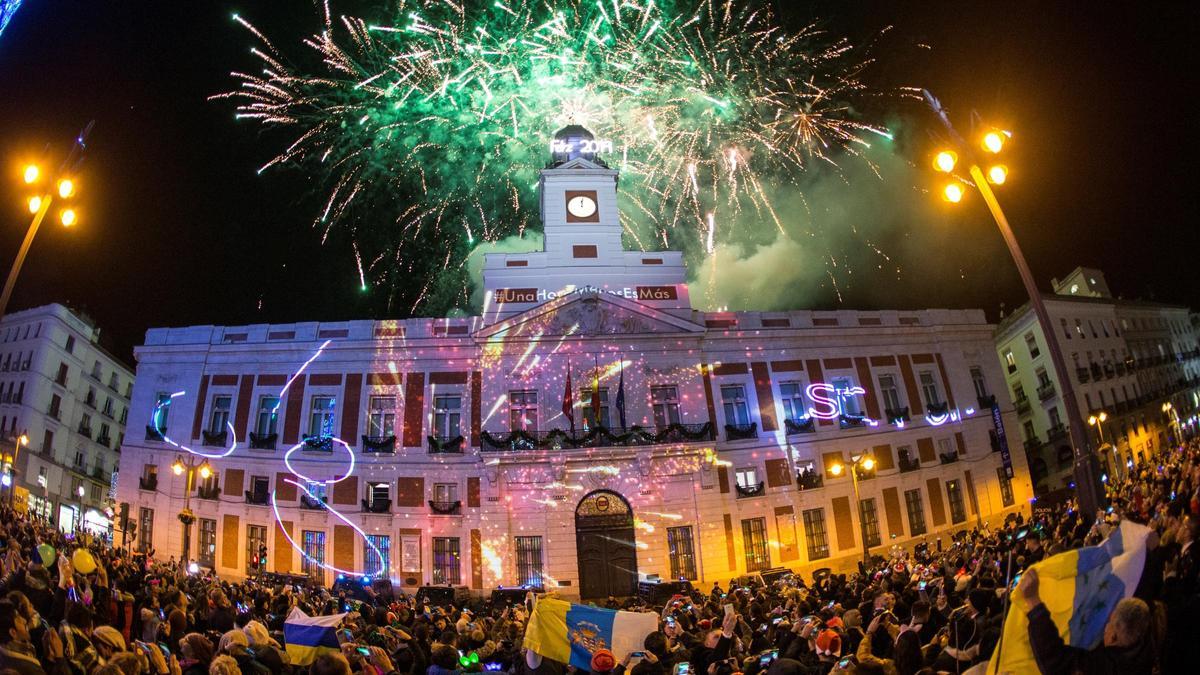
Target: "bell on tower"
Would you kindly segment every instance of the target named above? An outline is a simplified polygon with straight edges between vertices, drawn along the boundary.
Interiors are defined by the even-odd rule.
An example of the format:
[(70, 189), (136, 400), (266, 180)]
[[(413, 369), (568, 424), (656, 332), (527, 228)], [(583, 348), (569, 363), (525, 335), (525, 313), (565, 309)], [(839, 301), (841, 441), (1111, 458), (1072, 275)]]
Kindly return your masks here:
[(603, 161), (597, 158), (598, 153), (604, 151), (611, 151), (611, 142), (596, 140), (593, 134), (581, 125), (572, 124), (565, 127), (556, 133), (551, 145), (552, 155), (552, 160), (547, 168), (552, 168), (577, 158), (581, 158), (601, 166), (608, 167)]

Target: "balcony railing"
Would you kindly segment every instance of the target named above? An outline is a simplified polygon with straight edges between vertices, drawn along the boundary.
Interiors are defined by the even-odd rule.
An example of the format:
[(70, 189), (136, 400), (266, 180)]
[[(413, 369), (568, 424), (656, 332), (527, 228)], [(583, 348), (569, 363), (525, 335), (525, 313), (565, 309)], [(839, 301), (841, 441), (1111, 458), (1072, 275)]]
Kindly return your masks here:
[(757, 421), (744, 424), (725, 424), (726, 440), (733, 441), (758, 438)]
[(889, 424), (894, 425), (908, 423), (910, 420), (910, 412), (909, 407), (905, 406), (897, 409), (885, 408), (885, 416)]
[(942, 465), (950, 464), (958, 461), (960, 457), (957, 452), (953, 452), (949, 453), (939, 453), (939, 458)]
[(1037, 394), (1040, 401), (1045, 401), (1053, 397), (1057, 391), (1053, 382), (1047, 382), (1037, 388)]
[(1019, 415), (1029, 414), (1031, 411), (1031, 403), (1027, 397), (1022, 396), (1014, 399), (1014, 406)]
[(111, 447), (112, 443), (112, 437), (107, 435), (97, 436), (96, 441), (106, 447)]
[(300, 497), (299, 504), (300, 508), (311, 510), (324, 510), (326, 507), (327, 497), (318, 500), (310, 496), (306, 493), (302, 493)]
[(945, 402), (939, 402), (937, 403), (931, 403), (927, 404), (926, 409), (927, 414), (932, 417), (941, 417), (947, 415), (949, 412), (949, 404)]
[(465, 439), (461, 434), (450, 438), (432, 435), (427, 437), (429, 454), (462, 454), (464, 451)]
[(995, 395), (989, 395), (982, 396), (977, 396), (977, 405), (979, 410), (984, 411), (990, 411), (996, 403), (996, 399)]
[(765, 483), (761, 481), (754, 485), (744, 486), (740, 484), (735, 485), (736, 491), (738, 498), (748, 498), (760, 496), (764, 493)]
[(311, 451), (326, 452), (332, 453), (333, 449), (333, 441), (331, 436), (325, 435), (306, 435), (302, 437), (303, 450)]
[(228, 440), (228, 432), (225, 428), (217, 432), (203, 431), (201, 432), (203, 445), (210, 446), (222, 447), (226, 445)]
[(247, 504), (264, 506), (268, 504), (269, 500), (269, 495), (265, 492), (258, 492), (247, 490), (245, 493), (245, 500)]
[(389, 498), (378, 498), (373, 500), (363, 499), (361, 503), (364, 512), (371, 513), (390, 513), (391, 501)]
[(1067, 430), (1064, 424), (1060, 423), (1050, 427), (1048, 430), (1048, 437), (1051, 439), (1067, 436)]
[(197, 496), (199, 499), (210, 500), (218, 500), (221, 492), (219, 487), (215, 486), (207, 489), (203, 488), (197, 488)]
[(918, 458), (905, 457), (901, 456), (898, 461), (898, 465), (900, 473), (915, 471), (920, 469), (920, 462)]
[(278, 437), (278, 433), (260, 434), (253, 432), (248, 433), (249, 445), (250, 449), (269, 450), (274, 450)]
[(847, 429), (858, 428), (866, 426), (866, 418), (861, 415), (849, 415), (843, 414), (838, 416), (839, 427), (844, 430)]
[(1042, 444), (1040, 440), (1036, 437), (1032, 437), (1024, 441), (1024, 447), (1027, 452), (1035, 452), (1040, 448)]
[(363, 435), (362, 438), (363, 451), (367, 453), (386, 454), (390, 454), (395, 452), (396, 435), (382, 436), (371, 436)]
[(1090, 372), (1088, 368), (1084, 367), (1077, 367), (1076, 372), (1077, 378), (1080, 383), (1085, 383), (1089, 382), (1090, 378)]
[(147, 491), (157, 491), (157, 476), (151, 476), (149, 477), (143, 476), (139, 478), (139, 489)]
[(77, 430), (79, 434), (84, 435), (90, 437), (92, 433), (92, 430), (90, 426), (86, 426), (81, 424)]
[(515, 430), (507, 433), (483, 431), (481, 435), (482, 451), (510, 451), (551, 450), (596, 447), (617, 447), (713, 441), (715, 437), (711, 423), (706, 422), (702, 424), (672, 424), (654, 431), (635, 425), (627, 429), (595, 427), (586, 432), (579, 432), (573, 435), (560, 429), (545, 431)]
[(462, 502), (457, 500), (453, 501), (446, 501), (430, 500), (428, 503), (432, 512), (439, 515), (461, 515), (461, 508)]
[(786, 418), (784, 422), (787, 435), (812, 433), (816, 432), (815, 419), (810, 416), (798, 419)]
[(105, 481), (111, 478), (111, 474), (107, 473), (102, 467), (94, 467), (91, 473), (92, 478), (99, 481)]
[(823, 477), (821, 473), (814, 470), (810, 471), (801, 470), (797, 475), (797, 482), (799, 490), (804, 490), (815, 489), (823, 487)]
[(156, 441), (160, 442), (164, 441), (164, 430), (162, 431), (154, 425), (146, 425), (146, 433), (145, 440), (150, 441)]

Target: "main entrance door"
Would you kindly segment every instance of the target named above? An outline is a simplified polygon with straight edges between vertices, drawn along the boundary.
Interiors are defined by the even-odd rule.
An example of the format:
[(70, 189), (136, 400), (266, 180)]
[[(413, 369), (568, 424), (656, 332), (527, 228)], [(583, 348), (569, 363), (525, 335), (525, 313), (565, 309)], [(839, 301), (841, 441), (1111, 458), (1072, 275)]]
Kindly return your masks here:
[(609, 596), (624, 597), (636, 594), (637, 566), (633, 512), (627, 501), (620, 494), (606, 490), (597, 490), (585, 496), (578, 504), (575, 516), (578, 566), (581, 599), (603, 599)]

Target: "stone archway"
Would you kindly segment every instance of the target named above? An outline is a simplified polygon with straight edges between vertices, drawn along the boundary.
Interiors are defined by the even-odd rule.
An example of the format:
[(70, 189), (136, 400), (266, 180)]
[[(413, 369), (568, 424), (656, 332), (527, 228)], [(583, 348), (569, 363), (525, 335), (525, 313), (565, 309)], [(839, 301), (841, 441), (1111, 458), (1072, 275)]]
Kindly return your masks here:
[(600, 488), (583, 497), (576, 507), (575, 520), (580, 597), (584, 600), (631, 596), (636, 593), (638, 576), (633, 512), (627, 500), (620, 493)]

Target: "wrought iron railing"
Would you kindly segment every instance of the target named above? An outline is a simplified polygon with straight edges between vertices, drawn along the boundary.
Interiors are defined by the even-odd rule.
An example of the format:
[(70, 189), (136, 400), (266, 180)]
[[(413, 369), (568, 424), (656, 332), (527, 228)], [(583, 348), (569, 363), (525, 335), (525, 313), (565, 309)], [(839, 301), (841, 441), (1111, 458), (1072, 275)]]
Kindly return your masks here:
[(249, 445), (250, 449), (273, 450), (276, 448), (276, 444), (278, 437), (278, 433), (260, 434), (253, 432), (248, 433)]
[(958, 461), (960, 457), (957, 452), (953, 452), (949, 453), (939, 453), (939, 457), (941, 464), (950, 464)]
[(394, 434), (386, 436), (362, 436), (363, 451), (367, 453), (395, 453), (396, 436)]
[(303, 435), (302, 440), (303, 450), (325, 452), (333, 452), (333, 441), (331, 436), (325, 435)]
[(1053, 397), (1057, 391), (1053, 382), (1047, 382), (1037, 388), (1037, 393), (1039, 400), (1044, 401)]
[(1014, 406), (1018, 414), (1027, 414), (1031, 412), (1031, 404), (1028, 398), (1024, 396), (1014, 399)]
[(926, 411), (928, 415), (935, 417), (940, 417), (949, 413), (949, 404), (946, 402), (938, 402), (936, 403), (930, 403), (926, 405)]
[(907, 457), (901, 456), (898, 460), (899, 471), (902, 473), (920, 470), (920, 462), (918, 458)]
[(516, 430), (509, 432), (481, 432), (481, 449), (486, 452), (509, 451), (552, 450), (597, 447), (615, 447), (710, 441), (715, 440), (711, 423), (706, 422), (702, 424), (671, 424), (656, 431), (635, 425), (627, 429), (600, 427), (595, 427), (585, 432), (578, 432), (573, 435), (569, 432), (558, 429), (547, 431)]
[(201, 432), (203, 445), (208, 446), (214, 446), (221, 447), (227, 445), (228, 434), (227, 430), (223, 429), (217, 432), (203, 431)]
[(823, 477), (821, 473), (814, 470), (810, 471), (803, 471), (797, 472), (797, 485), (800, 490), (816, 489), (823, 487)]
[(147, 491), (157, 491), (157, 477), (144, 477), (139, 477), (139, 489)]
[(462, 435), (458, 435), (452, 438), (446, 438), (432, 435), (427, 437), (429, 454), (462, 454), (464, 451), (465, 439)]
[(765, 483), (761, 481), (754, 485), (744, 486), (740, 484), (735, 485), (736, 491), (739, 498), (747, 498), (761, 496), (765, 490)]
[(462, 502), (457, 500), (455, 501), (446, 501), (430, 500), (428, 503), (432, 512), (439, 515), (460, 515)]
[(867, 426), (866, 419), (864, 416), (858, 415), (847, 415), (843, 414), (838, 417), (840, 429), (849, 429)]
[(790, 435), (795, 434), (815, 433), (816, 429), (815, 418), (809, 416), (797, 419), (787, 417), (784, 421), (786, 433)]
[(1065, 424), (1060, 423), (1050, 427), (1047, 432), (1050, 439), (1066, 436), (1067, 434), (1067, 430)]
[(218, 500), (221, 492), (221, 488), (216, 486), (206, 489), (202, 487), (197, 489), (197, 496), (199, 499), (210, 500)]
[(150, 441), (156, 441), (160, 442), (165, 439), (164, 432), (159, 430), (155, 425), (146, 425), (146, 435), (145, 440)]
[(1089, 382), (1091, 373), (1089, 369), (1085, 367), (1077, 367), (1076, 372), (1077, 378), (1080, 383), (1085, 383)]
[(726, 433), (726, 440), (733, 441), (757, 438), (758, 435), (757, 422), (751, 422), (746, 424), (725, 424), (724, 426)]
[(896, 425), (899, 423), (906, 423), (910, 421), (910, 413), (909, 408), (907, 406), (896, 409), (885, 409), (885, 415), (889, 424)]
[(990, 395), (977, 396), (977, 405), (979, 410), (984, 411), (990, 411), (996, 403), (996, 396), (989, 394)]
[(391, 503), (391, 499), (387, 498), (377, 498), (372, 500), (366, 499), (362, 499), (362, 507), (364, 512), (373, 513), (386, 513), (390, 512)]
[(247, 504), (264, 506), (268, 504), (269, 496), (267, 492), (259, 492), (247, 490), (245, 493), (245, 500)]
[(299, 505), (301, 509), (316, 510), (322, 510), (326, 508), (327, 498), (317, 499), (314, 498), (305, 493), (300, 495)]

